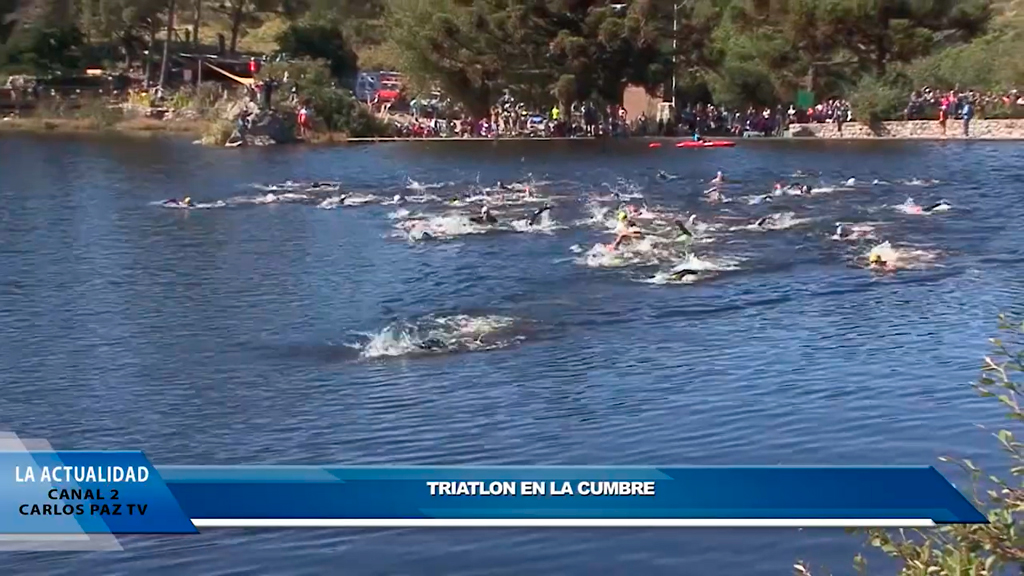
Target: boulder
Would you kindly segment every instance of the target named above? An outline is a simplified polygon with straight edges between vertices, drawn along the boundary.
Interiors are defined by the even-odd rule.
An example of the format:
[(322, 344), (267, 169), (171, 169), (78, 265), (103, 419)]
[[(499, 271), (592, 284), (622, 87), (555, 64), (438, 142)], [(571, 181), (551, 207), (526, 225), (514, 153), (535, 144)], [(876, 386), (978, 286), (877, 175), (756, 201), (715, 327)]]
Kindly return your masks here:
[(276, 144), (291, 143), (296, 141), (294, 124), (282, 114), (277, 112), (260, 112), (253, 120), (250, 128), (241, 132), (236, 129), (227, 142), (226, 146), (233, 147), (250, 145), (255, 146), (263, 146)]

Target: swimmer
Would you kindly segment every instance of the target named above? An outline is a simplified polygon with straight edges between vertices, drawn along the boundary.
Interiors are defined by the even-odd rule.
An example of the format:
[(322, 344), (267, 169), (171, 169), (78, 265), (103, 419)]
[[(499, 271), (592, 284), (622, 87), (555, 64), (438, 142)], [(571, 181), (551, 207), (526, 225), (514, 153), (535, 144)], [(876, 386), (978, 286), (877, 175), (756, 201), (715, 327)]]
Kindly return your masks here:
[(549, 204), (545, 203), (545, 205), (535, 211), (531, 216), (528, 221), (528, 226), (534, 226), (536, 222), (545, 212), (550, 211), (551, 207)]
[(872, 252), (869, 257), (869, 268), (874, 270), (885, 271), (895, 271), (895, 264), (892, 262), (888, 262), (883, 259), (882, 255), (877, 252)]
[(947, 201), (943, 199), (937, 203), (927, 208), (923, 209), (923, 212), (930, 214), (939, 211), (948, 211), (953, 207)]
[[(692, 238), (694, 235), (692, 231), (681, 221), (677, 219), (674, 222), (675, 225), (679, 230), (682, 235), (687, 238)], [(695, 218), (694, 214), (691, 218)]]
[(444, 341), (436, 337), (430, 337), (416, 344), (417, 347), (423, 350), (428, 351), (442, 350), (448, 347), (447, 346)]
[(489, 207), (485, 205), (481, 209), (480, 216), (470, 217), (470, 221), (480, 224), (497, 224), (498, 222), (497, 218), (491, 213)]
[(761, 218), (755, 222), (754, 226), (758, 228), (765, 228), (769, 221), (774, 220), (773, 215), (769, 215)]
[(699, 274), (699, 270), (688, 269), (684, 268), (679, 270), (674, 270), (669, 274), (669, 278), (673, 280), (680, 281), (687, 276), (695, 276)]
[(394, 204), (397, 205), (403, 204), (405, 201), (405, 197), (400, 194), (395, 194), (392, 200)]
[(834, 240), (843, 241), (859, 240), (872, 238), (874, 229), (872, 225), (865, 224), (853, 225), (845, 225), (841, 223), (837, 223), (835, 233), (831, 238)]
[(689, 262), (683, 262), (671, 270), (668, 277), (673, 280), (679, 281), (688, 276), (695, 276), (700, 274), (700, 270), (691, 268)]
[(723, 171), (718, 171), (715, 178), (710, 182), (713, 184), (720, 184), (724, 183), (724, 176), (722, 172)]
[(950, 210), (952, 208), (951, 204), (944, 200), (940, 200), (939, 202), (928, 207), (924, 208), (916, 204), (912, 198), (908, 198), (906, 202), (901, 207), (907, 214), (932, 214), (936, 212), (942, 212)]
[(794, 183), (787, 186), (786, 190), (788, 194), (793, 195), (802, 195), (806, 193), (804, 185)]
[(657, 174), (656, 178), (661, 181), (668, 181), (672, 179), (673, 179), (673, 177), (663, 170), (659, 170)]
[(613, 250), (618, 248), (626, 239), (632, 239), (642, 237), (642, 232), (637, 228), (631, 225), (628, 216), (625, 211), (620, 211), (617, 216), (618, 222), (616, 229), (617, 238), (611, 247)]
[(855, 187), (856, 183), (856, 178), (852, 177), (845, 182), (845, 186), (848, 187)]
[(707, 191), (707, 198), (708, 202), (715, 203), (723, 202), (726, 200), (723, 194), (721, 194), (716, 188), (711, 190)]

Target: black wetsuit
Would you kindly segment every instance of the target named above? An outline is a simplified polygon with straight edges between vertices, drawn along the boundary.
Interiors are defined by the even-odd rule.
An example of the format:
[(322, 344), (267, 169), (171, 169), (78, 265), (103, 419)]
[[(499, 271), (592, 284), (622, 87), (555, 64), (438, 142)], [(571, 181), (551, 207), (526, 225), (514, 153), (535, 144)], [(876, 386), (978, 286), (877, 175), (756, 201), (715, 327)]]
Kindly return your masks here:
[(942, 206), (947, 205), (946, 201), (941, 201), (923, 210), (925, 212), (931, 212)]
[(675, 220), (675, 224), (682, 234), (688, 237), (692, 237), (693, 233), (689, 230), (683, 222), (679, 220)]
[(492, 224), (497, 224), (498, 220), (494, 215), (489, 212), (485, 215), (470, 217), (470, 221), (480, 224), (485, 224), (483, 223)]
[(697, 275), (700, 271), (689, 269), (684, 269), (682, 270), (674, 271), (670, 274), (670, 278), (675, 280), (679, 280), (688, 275)]
[(439, 338), (428, 338), (417, 344), (417, 348), (418, 347), (423, 350), (432, 351), (445, 349), (447, 347), (444, 341)]
[(763, 217), (756, 222), (754, 226), (760, 227), (764, 227), (764, 226), (767, 222), (771, 220), (771, 216), (765, 216), (767, 217)]
[(534, 212), (532, 216), (529, 218), (528, 223), (529, 226), (534, 226), (536, 222), (544, 212), (549, 211), (551, 207), (547, 205), (545, 205)]

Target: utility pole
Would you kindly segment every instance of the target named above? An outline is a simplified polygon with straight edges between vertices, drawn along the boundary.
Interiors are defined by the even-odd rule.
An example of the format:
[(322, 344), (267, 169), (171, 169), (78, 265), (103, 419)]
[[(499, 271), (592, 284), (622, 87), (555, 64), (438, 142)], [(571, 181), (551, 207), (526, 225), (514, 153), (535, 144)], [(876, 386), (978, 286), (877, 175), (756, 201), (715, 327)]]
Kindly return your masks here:
[(678, 9), (680, 4), (674, 3), (673, 8), (673, 29), (672, 48), (673, 52), (672, 59), (672, 99), (673, 115), (677, 114), (677, 98), (676, 91), (677, 85), (678, 31)]
[(174, 31), (174, 24), (176, 5), (176, 0), (170, 0), (168, 8), (167, 33), (166, 39), (163, 48), (163, 52), (158, 87), (163, 89), (167, 76), (170, 55), (169, 50), (169, 46), (172, 40), (172, 35)]

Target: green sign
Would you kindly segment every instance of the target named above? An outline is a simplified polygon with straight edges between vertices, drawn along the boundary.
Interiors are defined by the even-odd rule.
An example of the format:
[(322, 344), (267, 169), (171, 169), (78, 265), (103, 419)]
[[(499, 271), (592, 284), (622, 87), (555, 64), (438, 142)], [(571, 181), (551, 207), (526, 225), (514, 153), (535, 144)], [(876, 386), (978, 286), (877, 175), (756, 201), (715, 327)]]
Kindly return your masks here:
[(806, 110), (814, 106), (814, 96), (813, 92), (805, 90), (798, 90), (796, 97), (796, 107), (802, 110)]

